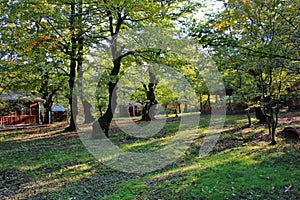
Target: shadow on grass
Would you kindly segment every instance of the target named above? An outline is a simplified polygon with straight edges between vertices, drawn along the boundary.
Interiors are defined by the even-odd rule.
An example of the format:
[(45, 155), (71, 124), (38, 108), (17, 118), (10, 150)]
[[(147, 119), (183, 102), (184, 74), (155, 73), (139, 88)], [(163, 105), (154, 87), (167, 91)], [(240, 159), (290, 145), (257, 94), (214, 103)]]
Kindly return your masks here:
[(233, 152), (229, 151), (210, 156), (202, 160), (198, 160), (188, 165), (174, 167), (165, 171), (147, 176), (143, 179), (124, 184), (119, 189), (110, 199), (115, 199), (119, 198), (128, 199), (133, 196), (137, 198), (152, 199), (297, 199), (300, 195), (300, 189), (299, 187), (300, 179), (299, 175), (300, 171), (299, 161), (300, 155), (299, 148), (294, 148), (287, 146), (281, 150), (274, 148), (265, 147), (255, 148), (243, 148), (237, 149)]
[[(1, 151), (0, 174), (5, 174), (0, 181), (0, 198), (21, 199), (160, 199), (274, 199), (278, 197), (282, 199), (295, 199), (300, 196), (299, 179), (300, 170), (299, 162), (300, 158), (299, 145), (295, 148), (287, 145), (281, 148), (275, 147), (246, 145), (256, 140), (260, 132), (251, 133), (246, 137), (241, 132), (245, 127), (236, 127), (221, 134), (220, 143), (216, 146), (216, 150), (202, 160), (198, 159), (196, 154), (188, 154), (178, 159), (175, 163), (155, 172), (142, 175), (123, 173), (109, 168), (95, 159), (85, 148), (79, 139), (76, 133), (63, 133), (60, 129), (49, 133), (37, 134), (31, 138), (30, 134), (17, 133), (15, 140), (5, 137), (1, 139), (1, 146), (5, 145), (5, 151)], [(164, 128), (169, 130), (160, 136), (170, 136), (178, 129), (176, 123)], [(191, 146), (191, 152), (198, 153), (200, 144)], [(124, 143), (135, 143), (136, 140), (131, 141), (123, 135)], [(115, 136), (115, 139), (120, 139), (120, 136)], [(146, 146), (141, 148), (150, 149)]]
[(23, 134), (20, 132), (14, 134), (14, 137), (2, 137), (0, 142), (1, 146), (0, 155), (0, 170), (1, 174), (0, 179), (0, 199), (53, 199), (66, 198), (80, 196), (84, 199), (92, 199), (97, 196), (100, 197), (106, 194), (112, 194), (114, 186), (135, 176), (115, 171), (98, 162), (85, 148), (78, 137), (78, 133), (65, 133), (61, 129), (50, 132), (34, 132), (30, 135), (28, 131)]

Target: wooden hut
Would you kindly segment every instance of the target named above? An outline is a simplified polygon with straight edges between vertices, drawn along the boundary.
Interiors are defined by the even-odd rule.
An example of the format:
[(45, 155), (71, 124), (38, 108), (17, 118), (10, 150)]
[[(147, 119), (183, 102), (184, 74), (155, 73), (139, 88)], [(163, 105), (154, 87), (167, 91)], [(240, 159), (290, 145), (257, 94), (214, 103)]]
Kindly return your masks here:
[(31, 124), (39, 124), (41, 121), (40, 113), (42, 103), (43, 104), (44, 100), (40, 98), (38, 98), (32, 95), (28, 95), (23, 93), (17, 92), (13, 92), (9, 93), (4, 93), (0, 95), (0, 100), (2, 103), (2, 105), (0, 109), (0, 126), (8, 125)]
[(67, 113), (66, 109), (60, 106), (52, 106), (51, 110), (52, 112), (52, 122), (60, 122), (67, 121)]
[(130, 104), (129, 102), (128, 109), (129, 114), (132, 118), (132, 116), (141, 116), (142, 112), (142, 104), (138, 102), (131, 102)]

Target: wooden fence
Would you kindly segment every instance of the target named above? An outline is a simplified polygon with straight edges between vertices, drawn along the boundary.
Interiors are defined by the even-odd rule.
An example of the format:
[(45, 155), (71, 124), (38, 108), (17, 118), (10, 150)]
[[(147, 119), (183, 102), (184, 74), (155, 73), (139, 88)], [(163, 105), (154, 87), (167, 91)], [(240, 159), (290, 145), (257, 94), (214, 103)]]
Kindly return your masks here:
[(13, 115), (9, 116), (0, 116), (0, 126), (10, 125), (25, 124), (32, 124), (36, 123), (36, 119), (37, 120), (35, 115)]

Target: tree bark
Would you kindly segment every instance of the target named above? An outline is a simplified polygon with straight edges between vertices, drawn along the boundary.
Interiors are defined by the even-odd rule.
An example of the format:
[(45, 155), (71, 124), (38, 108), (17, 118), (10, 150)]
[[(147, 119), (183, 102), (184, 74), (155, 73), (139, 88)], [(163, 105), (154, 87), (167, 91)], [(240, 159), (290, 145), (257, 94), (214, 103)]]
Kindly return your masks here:
[(248, 123), (247, 127), (251, 127), (252, 123), (251, 118), (250, 111), (248, 108), (246, 112), (247, 114)]
[(181, 113), (181, 104), (179, 102), (178, 107), (179, 113)]
[(76, 119), (78, 110), (77, 105), (77, 98), (76, 94), (74, 95), (73, 96), (73, 92), (75, 85), (76, 70), (75, 72), (76, 65), (76, 61), (74, 58), (71, 62), (70, 66), (69, 83), (69, 95), (68, 99), (70, 107), (71, 112), (70, 115), (70, 122), (69, 126), (64, 130), (67, 131), (76, 131), (77, 127), (76, 126)]
[(155, 107), (157, 103), (157, 101), (155, 95), (155, 89), (158, 83), (158, 80), (153, 73), (149, 70), (149, 75), (150, 81), (147, 88), (145, 84), (143, 85), (146, 91), (147, 95), (147, 99), (145, 105), (143, 109), (143, 114), (141, 120), (144, 121), (150, 121), (155, 119)]
[[(109, 91), (109, 95), (108, 106), (106, 111), (103, 115), (99, 117), (97, 121), (94, 122), (93, 127), (92, 138), (98, 138), (100, 129), (99, 131), (97, 128), (97, 127), (101, 126), (100, 127), (104, 133), (106, 137), (109, 137), (109, 130), (110, 126), (113, 116), (113, 114), (115, 111), (117, 103), (117, 97), (115, 93), (116, 86), (118, 82), (118, 80), (115, 80), (115, 82), (110, 81), (108, 84)], [(114, 66), (110, 74), (110, 76), (117, 76), (119, 72), (121, 64), (121, 58), (119, 58), (113, 61)]]
[(208, 113), (211, 113), (211, 107), (210, 94), (208, 94), (207, 102), (208, 108)]
[(47, 70), (46, 72), (42, 74), (42, 88), (41, 86), (40, 91), (43, 95), (42, 94), (42, 98), (46, 100), (45, 101), (43, 104), (45, 111), (44, 110), (44, 115), (43, 124), (50, 124), (51, 122), (49, 115), (49, 112), (51, 112), (52, 102), (53, 104), (52, 99), (49, 98), (49, 90), (48, 86), (49, 82), (49, 73)]
[(259, 123), (266, 123), (267, 122), (267, 118), (266, 117), (262, 111), (263, 110), (259, 107), (256, 107), (255, 109), (256, 117), (259, 121)]
[(166, 114), (166, 117), (168, 117), (168, 113), (167, 109), (168, 105), (166, 103), (164, 106)]
[(270, 102), (267, 102), (265, 106), (264, 104), (263, 110), (267, 120), (268, 130), (269, 128), (269, 133), (271, 137), (271, 141), (270, 145), (275, 145), (277, 143), (275, 139), (275, 134), (278, 122), (278, 116), (279, 110), (275, 105), (274, 108)]
[(69, 69), (70, 67), (69, 79), (68, 84), (69, 82), (69, 94), (68, 99), (70, 107), (71, 113), (70, 122), (69, 126), (64, 130), (67, 131), (76, 131), (76, 127), (77, 107), (77, 97), (75, 94), (73, 97), (73, 91), (75, 87), (76, 71), (76, 62), (77, 40), (75, 34), (75, 3), (73, 3), (75, 2), (71, 3), (71, 7), (70, 26), (70, 30), (72, 34), (71, 39), (71, 47), (70, 64)]
[(188, 111), (188, 105), (186, 104), (184, 104), (184, 113), (187, 113)]
[[(45, 111), (44, 112), (44, 117), (42, 123), (44, 124), (48, 124), (52, 123), (51, 114), (51, 109), (53, 105), (53, 97), (58, 90), (59, 92), (60, 86), (58, 85), (57, 84), (56, 88), (53, 88), (56, 86), (49, 86), (49, 82), (50, 78), (49, 71), (47, 71), (42, 74), (42, 86), (40, 89), (40, 93), (42, 93), (42, 99), (45, 99), (44, 106)], [(50, 87), (52, 88), (49, 88)]]
[(84, 124), (87, 124), (93, 122), (95, 119), (91, 113), (91, 111), (92, 105), (87, 101), (83, 99), (81, 99), (83, 105), (84, 111), (85, 121), (84, 119)]
[(45, 109), (44, 116), (43, 124), (50, 124), (51, 123), (51, 119), (50, 114), (51, 116), (50, 112), (51, 114), (51, 105), (50, 105), (47, 103), (45, 103), (44, 106)]
[(203, 105), (202, 98), (202, 94), (200, 91), (199, 95), (200, 107), (200, 111), (202, 114), (203, 110)]
[[(116, 108), (116, 97), (117, 99), (115, 92), (116, 86), (118, 82), (117, 78), (121, 67), (121, 59), (127, 55), (121, 55), (122, 49), (118, 50), (117, 45), (117, 37), (122, 25), (124, 21), (124, 19), (121, 12), (117, 12), (117, 17), (118, 18), (114, 19), (112, 13), (109, 9), (106, 14), (107, 14), (108, 19), (109, 29), (111, 39), (110, 40), (112, 57), (113, 61), (113, 68), (110, 73), (110, 75), (112, 79), (108, 84), (109, 95), (108, 106), (106, 111), (103, 116), (100, 116), (97, 121), (94, 122), (93, 127), (92, 138), (96, 138), (99, 137), (99, 131), (102, 131), (96, 128), (100, 126), (106, 137), (109, 137), (109, 129), (113, 116), (113, 114)], [(116, 19), (116, 24), (114, 27), (114, 22)]]
[(97, 125), (95, 123), (99, 123), (100, 128), (101, 128), (104, 133), (106, 137), (109, 137), (109, 130), (110, 126), (113, 116), (113, 112), (115, 111), (116, 107), (116, 97), (114, 89), (115, 89), (116, 85), (116, 83), (111, 83), (110, 81), (109, 86), (109, 102), (108, 107), (105, 113), (101, 117), (100, 116), (96, 122), (94, 122), (93, 129), (93, 133), (92, 137), (95, 138), (97, 138), (99, 134), (99, 130), (96, 129)]

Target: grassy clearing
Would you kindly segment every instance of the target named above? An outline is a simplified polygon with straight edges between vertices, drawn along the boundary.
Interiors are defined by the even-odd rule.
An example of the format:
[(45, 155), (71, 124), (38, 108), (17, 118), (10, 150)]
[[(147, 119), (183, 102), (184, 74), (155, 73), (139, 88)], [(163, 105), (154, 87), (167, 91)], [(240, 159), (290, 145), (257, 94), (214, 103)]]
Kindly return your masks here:
[[(62, 127), (48, 129), (34, 129), (0, 132), (0, 199), (7, 199), (298, 199), (300, 195), (300, 144), (287, 144), (279, 137), (277, 146), (268, 146), (265, 126), (255, 124), (250, 128), (242, 128), (247, 122), (246, 117), (241, 115), (228, 115), (224, 128), (217, 144), (211, 153), (205, 157), (200, 159), (198, 156), (205, 130), (209, 123), (209, 116), (201, 117), (196, 139), (185, 154), (173, 163), (160, 170), (142, 175), (121, 172), (114, 170), (99, 162), (88, 152), (76, 133), (64, 132)], [(120, 146), (123, 150), (135, 152), (148, 152), (163, 148), (174, 137), (179, 125), (179, 121), (174, 119), (169, 121), (157, 135), (144, 139), (137, 139), (130, 137), (119, 131), (110, 139)], [(299, 127), (299, 113), (293, 114), (298, 120), (289, 120)], [(290, 119), (282, 117), (281, 127)]]

